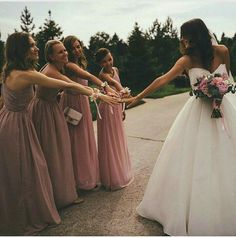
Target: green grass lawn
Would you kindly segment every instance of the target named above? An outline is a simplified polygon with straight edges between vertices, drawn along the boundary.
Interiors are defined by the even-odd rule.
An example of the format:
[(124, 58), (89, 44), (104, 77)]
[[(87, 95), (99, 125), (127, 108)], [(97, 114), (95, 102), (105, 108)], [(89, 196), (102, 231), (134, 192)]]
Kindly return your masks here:
[(188, 88), (176, 88), (173, 84), (169, 84), (167, 85), (153, 93), (147, 96), (147, 98), (154, 98), (152, 99), (158, 98), (162, 98), (168, 96), (182, 93), (187, 92), (191, 91), (190, 90), (189, 86)]
[[(163, 98), (163, 97), (177, 94), (187, 92), (191, 90), (189, 87), (183, 88), (178, 88), (173, 85), (173, 84), (169, 84), (156, 91), (146, 97), (147, 98), (152, 98), (154, 99), (159, 98)], [(135, 95), (136, 95), (141, 92), (141, 90), (133, 91), (132, 94)]]

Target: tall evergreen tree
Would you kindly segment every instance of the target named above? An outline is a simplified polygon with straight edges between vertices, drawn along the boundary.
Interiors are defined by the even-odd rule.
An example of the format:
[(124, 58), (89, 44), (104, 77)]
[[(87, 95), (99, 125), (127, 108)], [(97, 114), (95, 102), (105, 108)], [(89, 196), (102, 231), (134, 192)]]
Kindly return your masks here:
[(125, 85), (127, 84), (126, 80), (125, 69), (125, 64), (128, 52), (128, 45), (121, 39), (119, 37), (115, 32), (114, 34), (110, 40), (110, 50), (113, 56), (114, 60), (114, 64), (119, 70), (120, 79), (121, 79), (123, 85)]
[(151, 55), (151, 50), (148, 45), (148, 40), (145, 35), (143, 31), (140, 28), (137, 22), (136, 22), (133, 30), (128, 38), (128, 42), (129, 50), (127, 60), (125, 64), (125, 71), (127, 83), (126, 85), (130, 86), (132, 88), (141, 89), (149, 84), (153, 79), (155, 75), (155, 67), (154, 62)]
[(156, 75), (160, 75), (168, 71), (173, 65), (177, 59), (180, 55), (178, 47), (179, 45), (179, 41), (177, 31), (177, 29), (173, 27), (173, 21), (168, 17), (166, 21), (162, 25), (157, 19), (154, 21), (152, 26), (146, 33), (149, 40), (149, 46), (152, 50), (152, 56), (156, 63), (157, 68), (156, 69)]
[(63, 32), (61, 28), (51, 17), (51, 12), (49, 9), (48, 14), (49, 14), (48, 19), (45, 19), (45, 22), (43, 26), (39, 27), (40, 31), (37, 33), (35, 37), (37, 42), (37, 45), (39, 49), (39, 65), (42, 66), (45, 64), (44, 51), (45, 45), (48, 40), (56, 39), (60, 39), (62, 35)]
[(93, 74), (98, 75), (100, 68), (96, 62), (95, 61), (94, 55), (99, 48), (106, 48), (110, 49), (110, 42), (111, 38), (110, 35), (104, 32), (97, 32), (96, 34), (90, 37), (89, 46), (89, 48), (86, 55), (89, 63), (88, 68), (89, 71)]
[(104, 32), (98, 32), (93, 36), (91, 36), (89, 43), (89, 48), (91, 52), (95, 53), (98, 49), (103, 47), (106, 48), (110, 48), (110, 43), (111, 39), (110, 35)]
[(124, 60), (126, 57), (128, 46), (124, 41), (120, 39), (116, 33), (111, 37), (110, 35), (104, 32), (97, 32), (95, 35), (90, 38), (89, 45), (89, 49), (85, 49), (86, 55), (88, 59), (89, 64), (89, 68), (88, 66), (89, 71), (96, 75), (100, 72), (100, 68), (96, 62), (95, 63), (94, 55), (98, 49), (104, 47), (104, 48), (108, 48), (111, 52), (113, 56), (115, 63), (114, 63), (119, 69), (121, 76), (122, 74), (121, 79), (123, 76)]
[(225, 33), (223, 32), (221, 37), (220, 44), (222, 44), (226, 46), (227, 46), (227, 47), (230, 51), (233, 43), (233, 38), (232, 38), (225, 36)]
[(21, 14), (21, 18), (20, 16), (21, 21), (21, 25), (20, 26), (22, 31), (28, 33), (32, 34), (32, 32), (35, 28), (35, 24), (33, 22), (33, 17), (31, 17), (31, 13), (29, 11), (26, 6), (25, 7), (22, 13)]

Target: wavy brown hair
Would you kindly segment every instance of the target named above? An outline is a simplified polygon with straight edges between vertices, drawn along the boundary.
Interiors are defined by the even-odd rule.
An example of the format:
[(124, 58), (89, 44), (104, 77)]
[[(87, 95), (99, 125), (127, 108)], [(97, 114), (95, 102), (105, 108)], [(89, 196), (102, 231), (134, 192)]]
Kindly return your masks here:
[(24, 70), (33, 69), (36, 67), (37, 63), (36, 61), (31, 59), (27, 57), (31, 46), (30, 45), (29, 39), (30, 35), (27, 33), (21, 32), (18, 32), (11, 34), (7, 39), (5, 47), (5, 58), (6, 62), (3, 68), (3, 73), (2, 77), (3, 81), (4, 82), (9, 75), (13, 70)]
[[(68, 53), (68, 60), (71, 62), (76, 63), (82, 68), (85, 69), (87, 68), (87, 65), (88, 63), (83, 51), (83, 46), (82, 42), (75, 36), (71, 35), (64, 38), (63, 43)], [(81, 55), (78, 60), (78, 62), (76, 62), (75, 55), (74, 57), (73, 50), (73, 45), (75, 41), (77, 41), (79, 42), (82, 49), (81, 54)]]
[(211, 40), (211, 36), (208, 29), (205, 24), (201, 19), (192, 19), (192, 20), (185, 22), (181, 27), (181, 39), (183, 38), (189, 41), (189, 47), (185, 48), (184, 46), (180, 41), (180, 50), (182, 54), (187, 55), (200, 61), (200, 62), (205, 69), (209, 69), (211, 65), (213, 58), (214, 58), (213, 53), (213, 48)]

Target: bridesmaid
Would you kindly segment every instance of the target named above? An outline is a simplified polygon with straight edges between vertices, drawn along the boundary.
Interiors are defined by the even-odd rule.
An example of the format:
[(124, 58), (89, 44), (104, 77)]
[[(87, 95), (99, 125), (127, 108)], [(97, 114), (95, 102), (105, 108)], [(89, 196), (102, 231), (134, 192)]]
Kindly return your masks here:
[[(98, 154), (100, 169), (101, 182), (104, 187), (108, 189), (113, 190), (120, 189), (127, 186), (131, 183), (133, 179), (133, 175), (131, 165), (124, 128), (123, 121), (125, 114), (122, 115), (122, 104), (112, 106), (104, 104), (102, 101), (99, 106), (100, 111), (102, 119), (98, 118), (97, 121), (98, 145)], [(107, 82), (115, 89), (121, 94), (125, 97), (130, 95), (124, 90), (120, 82), (117, 68), (113, 67), (113, 58), (109, 50), (104, 48), (100, 48), (95, 55), (97, 63), (99, 63), (102, 68), (101, 72), (99, 74), (100, 79)]]
[[(77, 188), (87, 190), (93, 189), (98, 185), (100, 180), (99, 175), (99, 171), (98, 158), (95, 137), (89, 101), (87, 97), (71, 90), (65, 90), (62, 95), (60, 103), (63, 109), (69, 107), (83, 114), (79, 125), (75, 126), (69, 123), (67, 124), (68, 126), (71, 142), (73, 164)], [(99, 79), (85, 70), (87, 66), (87, 61), (83, 52), (81, 41), (76, 36), (67, 36), (63, 42), (68, 54), (69, 61), (66, 65), (66, 71), (67, 75), (70, 79), (83, 85), (88, 86), (88, 79), (100, 87), (104, 86), (107, 91), (114, 92)]]
[[(6, 63), (3, 70), (3, 88), (4, 106), (0, 112), (0, 196), (0, 235), (32, 235), (50, 225), (55, 225), (60, 223), (60, 218), (55, 206), (52, 187), (46, 162), (27, 108), (33, 96), (33, 84), (38, 84), (45, 87), (56, 88), (70, 87), (75, 89), (79, 87), (75, 84), (53, 79), (35, 71), (34, 67), (38, 59), (38, 50), (32, 37), (26, 33), (17, 32), (9, 36), (6, 42)], [(88, 95), (90, 90), (86, 90)]]
[[(30, 108), (32, 118), (38, 137), (48, 165), (49, 173), (51, 178), (55, 202), (58, 209), (74, 203), (78, 203), (84, 200), (78, 198), (75, 182), (72, 160), (70, 138), (63, 112), (59, 106), (56, 98), (57, 96), (58, 90), (57, 90), (39, 86), (36, 90), (36, 96), (32, 101)], [(48, 64), (43, 68), (42, 73), (50, 77), (58, 78), (62, 81), (71, 82), (80, 86), (81, 90), (77, 90), (79, 93), (88, 94), (87, 91), (91, 92), (92, 89), (73, 82), (68, 78), (62, 74), (63, 67), (68, 61), (67, 52), (64, 46), (60, 41), (54, 40), (47, 41), (45, 48), (45, 57), (48, 62)], [(103, 100), (115, 100), (102, 95)]]

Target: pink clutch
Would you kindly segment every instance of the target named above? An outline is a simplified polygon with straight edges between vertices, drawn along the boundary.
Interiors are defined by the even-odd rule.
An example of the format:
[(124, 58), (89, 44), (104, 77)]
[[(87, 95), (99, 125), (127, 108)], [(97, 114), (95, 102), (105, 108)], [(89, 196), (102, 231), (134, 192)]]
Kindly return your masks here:
[(64, 110), (64, 112), (65, 118), (67, 122), (73, 125), (78, 125), (82, 117), (82, 114), (79, 112), (69, 107), (66, 107)]

